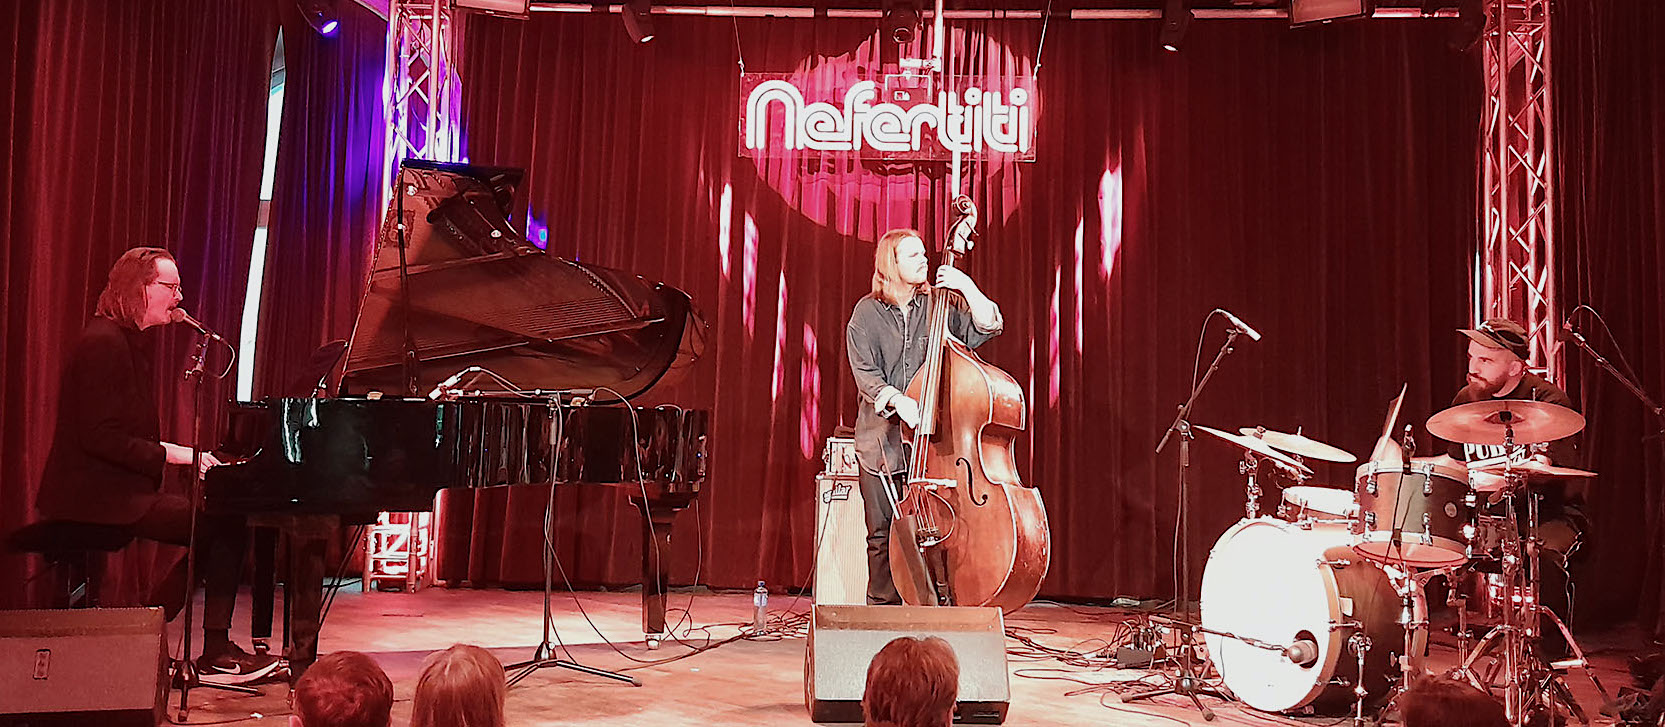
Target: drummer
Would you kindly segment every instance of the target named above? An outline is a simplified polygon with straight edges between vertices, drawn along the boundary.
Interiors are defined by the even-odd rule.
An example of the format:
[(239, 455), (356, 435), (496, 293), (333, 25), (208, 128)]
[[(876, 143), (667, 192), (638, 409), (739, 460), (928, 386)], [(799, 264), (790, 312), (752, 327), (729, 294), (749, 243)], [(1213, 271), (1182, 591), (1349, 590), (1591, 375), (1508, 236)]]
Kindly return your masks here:
[[(1467, 385), (1456, 394), (1452, 405), (1495, 399), (1534, 400), (1574, 409), (1567, 392), (1526, 369), (1530, 350), (1526, 328), (1510, 319), (1493, 318), (1472, 329), (1460, 329), (1469, 340), (1467, 352)], [(1541, 601), (1570, 624), (1571, 583), (1567, 570), (1567, 559), (1577, 548), (1588, 523), (1582, 511), (1582, 493), (1570, 492), (1563, 481), (1533, 487), (1541, 495), (1539, 536), (1543, 542), (1542, 562), (1547, 564), (1541, 579)], [(1578, 454), (1573, 436), (1549, 442), (1547, 450), (1530, 455), (1532, 460), (1563, 467), (1579, 467)], [(1450, 444), (1449, 455), (1466, 462), (1520, 455), (1506, 451), (1504, 445)], [(1566, 645), (1557, 628), (1545, 620), (1542, 645), (1550, 658), (1565, 657)]]

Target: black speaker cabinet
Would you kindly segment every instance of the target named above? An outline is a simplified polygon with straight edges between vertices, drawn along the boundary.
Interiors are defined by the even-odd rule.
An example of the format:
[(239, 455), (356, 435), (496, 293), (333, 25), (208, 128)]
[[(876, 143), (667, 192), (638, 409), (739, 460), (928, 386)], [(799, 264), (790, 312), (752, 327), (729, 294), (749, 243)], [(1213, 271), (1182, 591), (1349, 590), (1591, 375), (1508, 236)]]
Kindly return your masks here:
[(865, 689), (866, 672), (875, 653), (898, 636), (941, 637), (954, 649), (961, 673), (955, 723), (998, 724), (1005, 720), (1010, 699), (1002, 612), (996, 608), (832, 605), (816, 605), (813, 612), (806, 654), (805, 677), (805, 701), (813, 722), (862, 722), (861, 700)]
[(131, 608), (123, 609), (27, 610), (0, 612), (0, 725), (33, 727), (43, 725), (157, 725), (162, 719), (166, 688), (166, 648), (163, 612), (158, 608)]

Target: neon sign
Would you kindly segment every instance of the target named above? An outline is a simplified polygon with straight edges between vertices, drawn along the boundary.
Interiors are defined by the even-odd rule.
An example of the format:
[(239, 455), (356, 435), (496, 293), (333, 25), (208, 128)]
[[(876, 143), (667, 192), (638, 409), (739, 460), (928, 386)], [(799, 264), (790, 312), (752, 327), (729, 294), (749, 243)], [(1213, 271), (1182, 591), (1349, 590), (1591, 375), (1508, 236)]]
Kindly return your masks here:
[(1031, 78), (1003, 88), (965, 78), (953, 85), (963, 91), (944, 90), (933, 93), (928, 78), (908, 75), (886, 76), (883, 85), (871, 80), (857, 82), (843, 92), (841, 105), (826, 101), (806, 101), (805, 94), (789, 77), (775, 74), (744, 74), (741, 81), (745, 99), (741, 112), (742, 155), (780, 157), (805, 152), (853, 154), (863, 159), (946, 160), (958, 149), (964, 159), (1004, 159), (1033, 162), (1037, 105)]

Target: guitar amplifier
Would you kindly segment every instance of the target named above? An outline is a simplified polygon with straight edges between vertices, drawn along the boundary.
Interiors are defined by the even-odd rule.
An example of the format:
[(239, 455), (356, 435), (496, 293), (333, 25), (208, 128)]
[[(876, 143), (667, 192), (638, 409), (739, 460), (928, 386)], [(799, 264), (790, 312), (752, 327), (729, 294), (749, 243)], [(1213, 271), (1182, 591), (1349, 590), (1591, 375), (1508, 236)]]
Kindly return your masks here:
[(859, 484), (859, 470), (852, 438), (831, 437), (826, 440), (823, 456), (825, 468), (816, 479), (816, 549), (814, 595), (816, 604), (864, 604), (867, 580), (865, 511)]

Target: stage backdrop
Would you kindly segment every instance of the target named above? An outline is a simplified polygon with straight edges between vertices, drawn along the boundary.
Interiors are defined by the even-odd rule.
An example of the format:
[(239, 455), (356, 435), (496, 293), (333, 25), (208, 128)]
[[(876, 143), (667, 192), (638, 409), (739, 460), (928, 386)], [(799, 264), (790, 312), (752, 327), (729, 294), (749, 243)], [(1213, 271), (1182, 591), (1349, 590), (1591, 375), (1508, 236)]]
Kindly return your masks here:
[[(954, 23), (952, 67), (966, 73), (1039, 76), (1037, 161), (975, 166), (964, 189), (982, 205), (983, 237), (966, 268), (1005, 311), (1006, 331), (979, 351), (1027, 386), (1032, 415), (1018, 451), (1022, 477), (1042, 489), (1051, 521), (1055, 556), (1042, 596), (1097, 599), (1174, 594), (1177, 447), (1151, 451), (1189, 389), (1195, 360), (1206, 363), (1224, 337), (1217, 317), (1199, 351), (1198, 331), (1212, 307), (1227, 307), (1265, 333), (1262, 342), (1240, 339), (1194, 410), (1194, 422), (1225, 428), (1259, 425), (1294, 430), (1367, 454), (1391, 398), (1408, 383), (1407, 420), (1420, 423), (1460, 388), (1475, 232), (1475, 151), (1481, 94), (1477, 56), (1451, 50), (1444, 21), (1382, 21), (1292, 32), (1276, 22), (1196, 21), (1181, 54), (1157, 51), (1155, 22), (1052, 22), (1042, 46), (1040, 21)], [(713, 412), (710, 473), (696, 511), (677, 525), (674, 580), (723, 587), (796, 587), (809, 580), (815, 524), (812, 496), (823, 438), (854, 419), (857, 398), (844, 360), (843, 329), (852, 304), (868, 290), (875, 238), (889, 227), (918, 226), (934, 242), (944, 221), (944, 170), (794, 160), (757, 163), (737, 156), (740, 61), (748, 72), (797, 73), (811, 87), (882, 72), (870, 21), (654, 18), (660, 34), (647, 46), (630, 43), (616, 15), (534, 16), (530, 21), (480, 20), (470, 26), (464, 75), (467, 151), (474, 163), (527, 167), (526, 190), (553, 253), (636, 272), (689, 291), (712, 327), (712, 345), (688, 380), (655, 396)], [(536, 583), (542, 495), (533, 490), (481, 494), (471, 532), (442, 575), (484, 583)], [(616, 492), (575, 492), (561, 495), (557, 550), (574, 582), (627, 583), (638, 571), (637, 519)], [(1197, 582), (1210, 545), (1244, 510), (1236, 452), (1206, 437), (1193, 446), (1191, 572)], [(1346, 486), (1354, 466), (1321, 466), (1319, 483)]]
[[(1645, 0), (1624, 1), (1555, 7), (1554, 37), (1556, 140), (1561, 170), (1557, 224), (1561, 308), (1601, 354), (1627, 370), (1655, 402), (1665, 403), (1665, 361), (1659, 350), (1665, 336), (1665, 146), (1665, 47), (1655, 40), (1665, 27), (1665, 5)], [(1598, 613), (1637, 611), (1641, 624), (1652, 624), (1656, 638), (1664, 626), (1665, 561), (1665, 437), (1660, 422), (1627, 389), (1574, 346), (1565, 347), (1573, 396), (1584, 403), (1589, 425), (1585, 440), (1589, 466), (1602, 474), (1592, 491), (1596, 526), (1578, 596), (1579, 607)], [(1611, 337), (1588, 311), (1574, 311), (1580, 303), (1594, 307), (1611, 327)]]
[[(25, 1), (0, 7), (0, 134), (9, 149), (0, 169), (0, 233), (4, 238), (0, 277), (5, 348), (0, 360), (0, 533), (33, 520), (34, 495), (53, 433), (60, 374), (70, 347), (91, 314), (110, 267), (127, 248), (140, 245), (167, 247), (180, 262), (186, 307), (215, 331), (236, 332), (257, 216), (267, 88), (277, 27), (276, 6), (265, 2), (225, 3), (214, 0), (107, 2), (97, 0)], [(164, 437), (189, 443), (190, 399), (180, 377), (193, 339), (178, 326), (160, 333), (158, 373)], [(182, 552), (143, 543), (115, 558), (107, 593), (116, 604), (144, 592), (160, 561)], [(40, 572), (39, 563), (7, 554), (0, 556), (0, 606), (20, 606), (47, 581), (27, 579)], [(231, 385), (209, 384), (204, 421), (216, 422)]]

